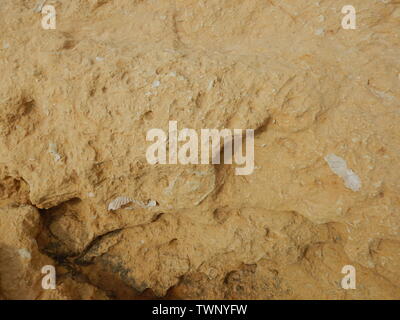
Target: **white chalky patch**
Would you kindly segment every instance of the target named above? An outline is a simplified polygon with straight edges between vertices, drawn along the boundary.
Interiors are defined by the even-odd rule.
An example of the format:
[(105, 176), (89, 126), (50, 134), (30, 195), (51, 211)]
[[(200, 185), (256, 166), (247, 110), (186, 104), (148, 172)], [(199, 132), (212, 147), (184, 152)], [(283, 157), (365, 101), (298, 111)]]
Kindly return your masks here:
[(31, 253), (25, 248), (21, 248), (23, 249), (19, 249), (18, 252), (21, 257), (27, 259), (31, 259)]
[(320, 28), (315, 31), (315, 35), (322, 36), (320, 35), (324, 35), (324, 29), (322, 28)]
[(97, 56), (96, 58), (97, 59), (95, 60), (99, 62), (104, 61), (105, 58)]
[(159, 87), (160, 86), (160, 82), (161, 81), (157, 80), (153, 82), (152, 87), (155, 88)]
[[(146, 209), (147, 208), (154, 207), (157, 205), (157, 201), (151, 200), (146, 204), (142, 202), (128, 197), (122, 196), (116, 198), (110, 202), (108, 206), (108, 210), (111, 211), (117, 210), (124, 206), (128, 204), (133, 203), (142, 208)], [(135, 209), (134, 207), (130, 207), (126, 209)]]
[(395, 98), (395, 97), (385, 92), (373, 89), (370, 89), (373, 94), (377, 97), (386, 100), (384, 99), (389, 100), (394, 100)]
[(214, 84), (214, 80), (213, 80), (209, 81), (209, 83), (207, 89), (209, 91), (213, 88)]
[(357, 174), (352, 171), (351, 169), (347, 168), (347, 164), (344, 159), (334, 154), (328, 154), (324, 159), (328, 164), (330, 168), (333, 172), (344, 180), (345, 186), (353, 191), (359, 191), (361, 188), (361, 181)]

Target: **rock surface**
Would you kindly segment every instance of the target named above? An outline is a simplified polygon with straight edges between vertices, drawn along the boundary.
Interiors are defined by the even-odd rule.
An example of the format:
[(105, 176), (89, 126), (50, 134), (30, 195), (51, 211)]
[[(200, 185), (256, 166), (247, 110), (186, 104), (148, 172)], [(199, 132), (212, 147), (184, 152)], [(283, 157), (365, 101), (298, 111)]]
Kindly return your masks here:
[[(44, 31), (34, 1), (6, 0), (0, 1), (0, 68), (3, 77), (0, 86), (0, 297), (7, 299), (128, 299), (160, 297), (190, 299), (400, 299), (400, 3), (394, 0), (380, 1), (352, 0), (357, 12), (357, 30), (343, 30), (341, 9), (349, 1), (205, 0), (93, 0), (45, 1), (57, 9), (57, 29)], [(234, 175), (234, 165), (150, 165), (146, 159), (146, 132), (154, 127), (168, 131), (168, 121), (177, 121), (179, 128), (255, 129), (255, 172), (247, 176)], [(41, 285), (43, 265), (55, 265), (57, 272), (57, 289), (44, 291)], [(353, 265), (357, 272), (357, 289), (345, 291), (341, 285), (344, 265)], [(355, 181), (339, 175), (326, 161), (328, 155), (341, 157)], [(109, 210), (110, 202), (124, 196), (142, 205)]]

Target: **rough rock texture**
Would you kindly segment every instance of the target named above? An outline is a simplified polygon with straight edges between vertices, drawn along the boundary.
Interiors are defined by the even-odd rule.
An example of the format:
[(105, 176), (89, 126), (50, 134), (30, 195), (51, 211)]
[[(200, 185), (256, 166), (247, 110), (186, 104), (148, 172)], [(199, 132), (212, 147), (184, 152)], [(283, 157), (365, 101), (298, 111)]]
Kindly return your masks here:
[[(41, 29), (41, 14), (34, 11), (35, 1), (1, 0), (0, 11), (0, 181), (0, 296), (5, 299), (130, 299), (162, 297), (168, 298), (315, 299), (400, 299), (400, 1), (351, 0), (357, 11), (357, 30), (343, 30), (341, 8), (350, 1), (258, 0), (48, 0), (57, 9), (57, 30)], [(169, 120), (177, 120), (179, 128), (255, 129), (255, 172), (248, 176), (236, 176), (232, 165), (149, 165), (146, 159), (146, 131), (157, 127), (167, 131)], [(362, 183), (360, 190), (350, 190), (324, 159), (331, 154), (341, 158)], [(50, 264), (57, 267), (57, 290), (41, 289), (41, 267)], [(341, 286), (342, 266), (353, 265), (357, 272), (357, 289), (345, 291)], [(108, 209), (111, 200), (124, 196), (142, 203), (156, 201), (158, 206)]]

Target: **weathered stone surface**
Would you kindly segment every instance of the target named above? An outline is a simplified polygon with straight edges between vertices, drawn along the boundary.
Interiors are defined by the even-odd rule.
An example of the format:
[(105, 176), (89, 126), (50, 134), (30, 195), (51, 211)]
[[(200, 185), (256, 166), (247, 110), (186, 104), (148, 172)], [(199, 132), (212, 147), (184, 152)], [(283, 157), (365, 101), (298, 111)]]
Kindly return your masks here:
[[(0, 98), (0, 297), (7, 299), (92, 299), (164, 296), (181, 298), (304, 299), (400, 299), (400, 162), (399, 100), (400, 96), (400, 7), (398, 1), (351, 1), (357, 12), (357, 30), (343, 30), (341, 25), (343, 1), (209, 0), (102, 1), (92, 0), (46, 1), (57, 9), (57, 30), (41, 29), (41, 14), (34, 11), (35, 3), (21, 0), (1, 0), (0, 5), (0, 69), (2, 73)], [(145, 156), (147, 147), (146, 134), (149, 129), (160, 128), (167, 131), (170, 120), (178, 121), (178, 128), (255, 129), (255, 172), (247, 176), (236, 176), (233, 165), (149, 165)], [(360, 179), (361, 186), (350, 190), (324, 159), (332, 154), (344, 160), (348, 168)], [(42, 291), (40, 268), (46, 264), (54, 264), (60, 274), (55, 291)], [(110, 202), (119, 197), (127, 197), (143, 203), (156, 200), (157, 206), (108, 210)], [(357, 269), (357, 290), (341, 289), (342, 268), (351, 264)]]
[(6, 299), (33, 299), (37, 298), (41, 291), (41, 280), (43, 276), (41, 272), (42, 266), (54, 263), (48, 257), (40, 253), (35, 239), (40, 231), (40, 220), (38, 210), (30, 206), (10, 207), (0, 207), (0, 290)]

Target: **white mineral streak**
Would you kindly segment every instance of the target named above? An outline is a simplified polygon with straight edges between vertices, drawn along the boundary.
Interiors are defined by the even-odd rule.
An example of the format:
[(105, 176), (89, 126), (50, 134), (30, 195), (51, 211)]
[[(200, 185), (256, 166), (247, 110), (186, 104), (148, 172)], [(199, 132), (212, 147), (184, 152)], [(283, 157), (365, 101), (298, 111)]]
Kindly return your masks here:
[(49, 153), (53, 155), (55, 161), (59, 161), (61, 159), (61, 155), (58, 153), (57, 149), (57, 145), (54, 143), (49, 143)]
[(361, 181), (357, 174), (352, 171), (351, 169), (347, 168), (347, 164), (344, 159), (334, 154), (328, 154), (324, 159), (328, 164), (330, 168), (333, 172), (344, 180), (345, 186), (353, 191), (359, 191), (361, 188)]
[[(109, 203), (108, 208), (109, 211), (114, 211), (119, 209), (125, 205), (131, 203), (135, 204), (141, 208), (147, 209), (148, 208), (154, 207), (157, 205), (157, 201), (151, 200), (146, 204), (142, 202), (128, 197), (122, 196), (116, 198)], [(126, 209), (136, 209), (133, 207), (129, 207)]]

